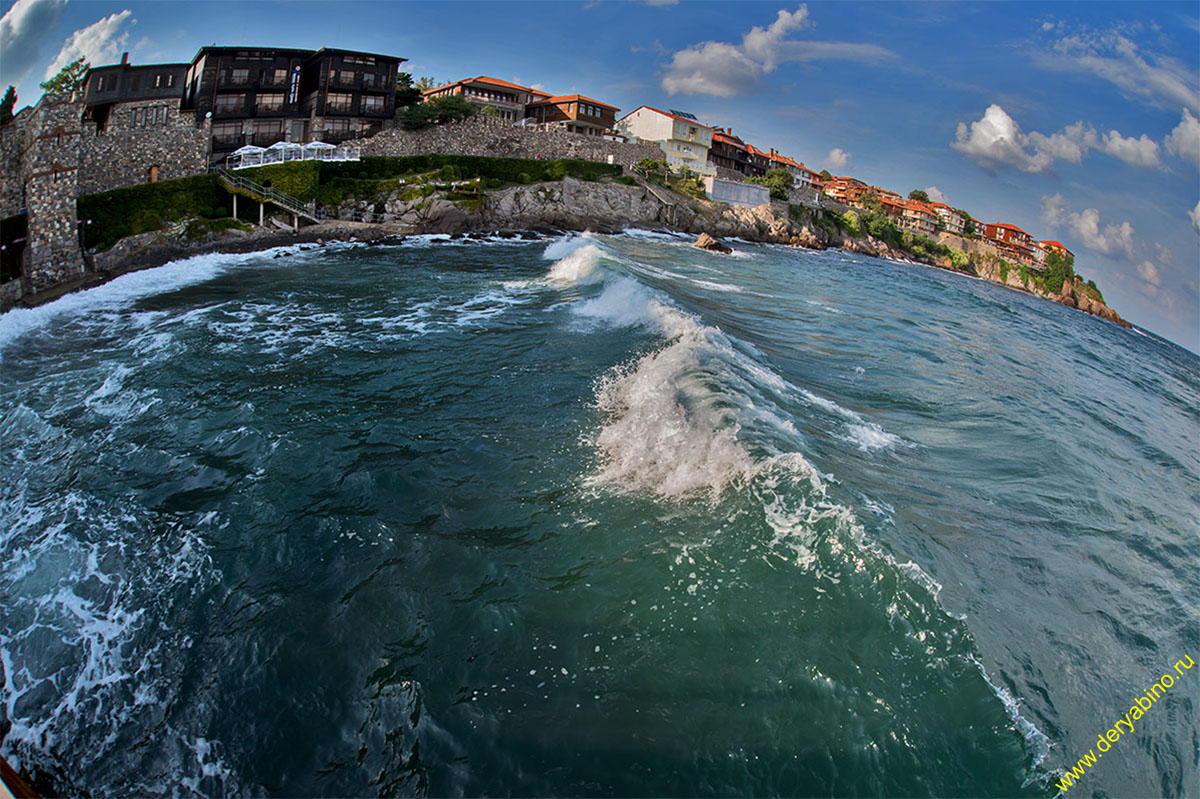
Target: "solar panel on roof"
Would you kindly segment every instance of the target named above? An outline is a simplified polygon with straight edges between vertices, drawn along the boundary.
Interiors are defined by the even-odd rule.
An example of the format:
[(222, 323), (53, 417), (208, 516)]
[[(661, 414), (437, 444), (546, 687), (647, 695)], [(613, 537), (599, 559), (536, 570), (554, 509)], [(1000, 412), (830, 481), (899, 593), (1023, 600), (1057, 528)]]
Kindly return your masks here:
[(676, 116), (694, 121), (698, 121), (696, 116), (692, 114), (672, 109), (670, 113)]

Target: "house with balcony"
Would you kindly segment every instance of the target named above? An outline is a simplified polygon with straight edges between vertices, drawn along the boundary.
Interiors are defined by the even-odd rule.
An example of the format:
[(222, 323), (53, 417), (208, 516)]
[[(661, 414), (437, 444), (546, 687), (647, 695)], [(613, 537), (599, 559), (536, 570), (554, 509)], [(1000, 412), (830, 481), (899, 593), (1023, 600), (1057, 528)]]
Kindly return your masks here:
[(185, 73), (182, 94), (182, 109), (194, 115), (197, 125), (212, 117), (212, 162), (219, 163), (231, 152), (247, 144), (263, 147), (282, 141), (301, 143), (320, 140), (333, 143), (369, 135), (381, 130), (385, 121), (394, 117), (395, 83), (398, 67), (405, 59), (393, 56), (337, 49), (213, 47), (201, 47)]
[(825, 182), (823, 192), (832, 199), (847, 205), (855, 205), (863, 193), (867, 191), (869, 187), (865, 182), (846, 176), (836, 176)]
[(1071, 262), (1074, 262), (1074, 255), (1066, 246), (1055, 240), (1045, 240), (1037, 243), (1047, 252), (1054, 251), (1061, 257)]
[(738, 137), (732, 134), (732, 129), (715, 128), (708, 158), (709, 164), (716, 169), (724, 169), (733, 171), (751, 177), (754, 173), (750, 164), (751, 156), (747, 145)]
[(984, 238), (995, 242), (999, 241), (1018, 244), (1026, 248), (1030, 247), (1034, 242), (1033, 237), (1022, 229), (1013, 225), (1001, 223), (987, 223), (981, 226), (980, 233)]
[(424, 99), (431, 99), (436, 97), (457, 95), (479, 108), (491, 108), (500, 118), (518, 122), (528, 117), (527, 108), (531, 103), (551, 98), (549, 93), (499, 79), (485, 76), (464, 79), (423, 91)]
[(709, 153), (713, 140), (714, 128), (701, 124), (694, 115), (677, 111), (666, 112), (643, 105), (616, 122), (617, 131), (627, 136), (658, 143), (665, 156), (665, 160), (674, 167), (685, 168), (705, 176), (715, 176), (717, 170), (709, 164)]
[(937, 215), (940, 221), (940, 226), (945, 230), (956, 235), (962, 235), (967, 217), (961, 212), (951, 207), (944, 203), (932, 202), (927, 204)]
[(537, 99), (525, 106), (525, 119), (532, 119), (539, 126), (546, 129), (560, 129), (569, 132), (600, 137), (613, 129), (619, 109), (582, 95), (575, 94)]

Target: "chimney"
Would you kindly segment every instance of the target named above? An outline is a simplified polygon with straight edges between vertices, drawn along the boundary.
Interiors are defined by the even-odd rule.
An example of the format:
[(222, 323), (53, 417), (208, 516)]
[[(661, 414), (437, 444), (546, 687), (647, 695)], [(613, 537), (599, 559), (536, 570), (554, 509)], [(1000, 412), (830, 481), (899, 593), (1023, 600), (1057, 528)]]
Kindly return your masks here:
[(129, 52), (123, 52), (121, 60), (121, 65), (128, 65), (128, 60)]

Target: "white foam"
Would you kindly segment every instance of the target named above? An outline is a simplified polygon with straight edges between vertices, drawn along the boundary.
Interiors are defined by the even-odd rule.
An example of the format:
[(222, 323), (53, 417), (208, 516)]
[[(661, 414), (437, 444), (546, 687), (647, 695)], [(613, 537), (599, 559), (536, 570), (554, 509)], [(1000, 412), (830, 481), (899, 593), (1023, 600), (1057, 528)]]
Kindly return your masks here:
[(556, 261), (549, 271), (548, 278), (553, 282), (571, 285), (588, 282), (592, 282), (604, 276), (597, 271), (603, 252), (600, 247), (592, 243), (585, 243)]
[[(1007, 714), (1014, 727), (1027, 743), (1033, 756), (1033, 768), (1036, 769), (1044, 760), (1051, 748), (1051, 741), (1035, 725), (1023, 716), (1020, 711), (1020, 704), (1006, 688), (993, 682), (981, 662), (972, 655), (970, 660), (975, 664), (986, 683), (1003, 704)], [(1025, 784), (1029, 784), (1028, 779)]]
[(54, 301), (32, 308), (14, 308), (0, 316), (0, 359), (5, 348), (27, 333), (45, 327), (61, 316), (85, 317), (99, 310), (124, 307), (143, 298), (202, 283), (230, 269), (254, 260), (262, 260), (276, 250), (262, 252), (242, 254), (206, 254), (127, 274), (94, 288), (68, 294)]
[(584, 246), (595, 243), (595, 237), (589, 232), (577, 235), (570, 235), (551, 241), (544, 251), (542, 257), (546, 260), (557, 261), (562, 259)]
[(865, 423), (852, 423), (845, 426), (846, 434), (842, 438), (858, 446), (860, 450), (867, 452), (893, 447), (901, 440), (898, 436), (887, 432), (873, 423), (867, 422)]
[(658, 241), (677, 242), (688, 237), (684, 234), (680, 234), (667, 231), (662, 231), (634, 228), (626, 228), (622, 230), (622, 235), (632, 238), (654, 241)]
[(656, 302), (649, 290), (635, 280), (622, 276), (618, 276), (607, 280), (602, 292), (597, 296), (572, 306), (573, 312), (582, 317), (604, 323), (616, 327), (627, 327), (652, 324), (654, 320), (652, 305)]

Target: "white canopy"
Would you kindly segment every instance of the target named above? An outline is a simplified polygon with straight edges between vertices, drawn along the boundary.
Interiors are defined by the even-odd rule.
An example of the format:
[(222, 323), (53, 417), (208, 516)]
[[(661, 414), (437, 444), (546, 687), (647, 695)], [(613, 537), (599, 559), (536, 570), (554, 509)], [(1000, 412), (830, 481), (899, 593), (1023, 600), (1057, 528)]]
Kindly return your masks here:
[(259, 147), (252, 145), (246, 145), (233, 152), (233, 155), (244, 155), (254, 153), (260, 153), (264, 152), (264, 148)]
[(336, 149), (334, 145), (319, 141), (313, 141), (304, 145), (304, 158), (307, 160), (328, 160), (332, 159)]

